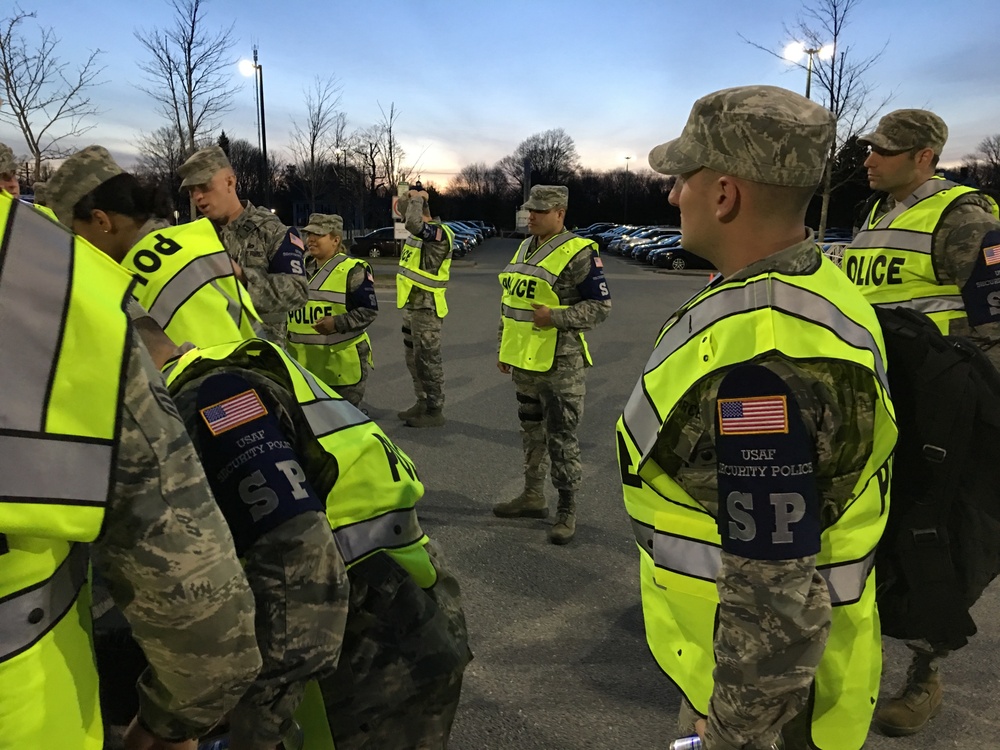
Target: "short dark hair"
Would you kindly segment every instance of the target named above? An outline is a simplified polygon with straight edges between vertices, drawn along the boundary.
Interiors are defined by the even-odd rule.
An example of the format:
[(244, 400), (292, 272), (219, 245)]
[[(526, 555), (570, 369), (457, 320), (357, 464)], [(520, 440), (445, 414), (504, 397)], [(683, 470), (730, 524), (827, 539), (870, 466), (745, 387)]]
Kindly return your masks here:
[(108, 213), (116, 213), (131, 218), (141, 224), (153, 217), (164, 218), (172, 213), (173, 207), (169, 197), (160, 185), (144, 186), (134, 175), (127, 173), (122, 173), (107, 180), (92, 191), (81, 198), (73, 207), (73, 218), (82, 221), (91, 221), (93, 210), (101, 210)]

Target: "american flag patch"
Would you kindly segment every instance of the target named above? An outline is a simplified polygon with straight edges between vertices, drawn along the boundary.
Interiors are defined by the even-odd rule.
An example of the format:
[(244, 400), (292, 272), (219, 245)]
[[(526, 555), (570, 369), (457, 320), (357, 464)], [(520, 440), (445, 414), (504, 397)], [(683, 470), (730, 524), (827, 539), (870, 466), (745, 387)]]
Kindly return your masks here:
[(1000, 245), (995, 245), (983, 249), (984, 258), (986, 263), (988, 266), (1000, 263)]
[(374, 281), (372, 272), (369, 269), (366, 273), (366, 277), (368, 281), (372, 282)]
[(296, 234), (296, 233), (289, 231), (288, 236), (289, 241), (294, 245), (300, 249), (304, 251), (305, 247), (304, 243), (301, 237)]
[(788, 433), (787, 404), (785, 395), (775, 396), (719, 399), (718, 404), (720, 427), (720, 435), (730, 435)]
[(256, 391), (252, 389), (200, 410), (202, 417), (214, 437), (240, 425), (267, 414), (267, 410), (261, 401)]
[(435, 235), (435, 241), (441, 241), (444, 235), (442, 230), (441, 227), (437, 227)]
[(594, 265), (598, 268), (603, 268), (603, 262), (600, 256), (594, 256)]

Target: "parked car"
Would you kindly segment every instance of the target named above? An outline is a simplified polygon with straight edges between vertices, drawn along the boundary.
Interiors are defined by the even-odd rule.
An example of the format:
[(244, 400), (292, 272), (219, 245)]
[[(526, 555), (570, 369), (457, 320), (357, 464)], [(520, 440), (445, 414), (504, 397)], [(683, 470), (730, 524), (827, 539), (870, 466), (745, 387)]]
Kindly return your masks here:
[(598, 222), (582, 228), (576, 228), (572, 230), (577, 236), (588, 238), (593, 238), (596, 234), (607, 231), (616, 227), (616, 223), (606, 222)]
[(673, 270), (681, 270), (689, 268), (696, 269), (714, 269), (713, 265), (704, 259), (686, 251), (679, 245), (674, 247), (657, 256), (656, 261), (656, 266)]
[(656, 257), (674, 247), (678, 246), (681, 241), (681, 235), (677, 234), (661, 238), (647, 247), (645, 260), (649, 263), (655, 265)]
[(357, 257), (367, 257), (398, 256), (404, 241), (394, 239), (394, 227), (390, 226), (381, 228), (353, 240), (349, 248), (350, 254)]

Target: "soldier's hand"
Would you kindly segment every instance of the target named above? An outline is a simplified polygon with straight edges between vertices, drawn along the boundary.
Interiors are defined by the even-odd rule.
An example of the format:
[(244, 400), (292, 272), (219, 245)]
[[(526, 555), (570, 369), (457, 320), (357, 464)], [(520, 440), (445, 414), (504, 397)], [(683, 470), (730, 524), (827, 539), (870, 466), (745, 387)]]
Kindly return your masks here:
[(241, 283), (246, 284), (246, 278), (243, 270), (240, 264), (235, 260), (231, 259), (231, 263), (233, 267), (233, 272), (236, 277)]
[(695, 724), (695, 730), (698, 735), (701, 738), (703, 745), (706, 741), (705, 736), (705, 732), (707, 728), (707, 723), (705, 719), (699, 718)]
[(551, 309), (544, 305), (533, 304), (534, 312), (533, 324), (537, 328), (547, 328), (552, 327)]
[(497, 366), (501, 373), (506, 374), (510, 374), (511, 370), (511, 366), (498, 360)]
[(197, 740), (192, 739), (179, 742), (171, 742), (160, 739), (148, 731), (134, 718), (126, 731), (124, 738), (124, 750), (197, 750)]
[(410, 189), (409, 194), (409, 198), (419, 197), (427, 201), (429, 200), (429, 195), (426, 190), (420, 190)]
[(319, 333), (326, 335), (332, 334), (336, 332), (335, 322), (333, 316), (326, 316), (311, 326)]

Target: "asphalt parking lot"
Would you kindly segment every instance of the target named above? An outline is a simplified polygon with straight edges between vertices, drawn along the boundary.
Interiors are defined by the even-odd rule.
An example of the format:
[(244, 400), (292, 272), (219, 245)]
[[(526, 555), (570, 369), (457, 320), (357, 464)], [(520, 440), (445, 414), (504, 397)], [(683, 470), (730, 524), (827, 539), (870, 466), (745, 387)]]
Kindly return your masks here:
[[(494, 502), (515, 496), (521, 489), (521, 449), (512, 383), (495, 368), (500, 289), (496, 275), (516, 249), (516, 241), (493, 239), (453, 268), (443, 335), (447, 426), (421, 431), (402, 426), (394, 413), (413, 404), (410, 380), (404, 364), (399, 315), (391, 288), (381, 282), (391, 280), (392, 266), (376, 265), (381, 311), (371, 330), (376, 368), (369, 381), (366, 403), (372, 415), (414, 460), (428, 491), (419, 508), (425, 528), (443, 547), (462, 584), (475, 659), (468, 669), (451, 747), (458, 750), (665, 748), (675, 736), (676, 692), (656, 666), (645, 645), (638, 592), (637, 557), (621, 500), (619, 472), (614, 452), (614, 425), (650, 351), (656, 332), (668, 314), (708, 280), (708, 274), (663, 275), (612, 256), (605, 261), (615, 307), (608, 321), (587, 337), (596, 365), (588, 374), (588, 392), (581, 434), (585, 476), (576, 541), (563, 548), (547, 543), (545, 520), (497, 520), (489, 510)], [(944, 669), (945, 706), (926, 731), (914, 738), (889, 739), (873, 733), (865, 748), (1000, 749), (1000, 604), (995, 583), (974, 612), (981, 631), (969, 646), (950, 657)], [(892, 693), (905, 671), (907, 652), (899, 643), (888, 642), (883, 693)]]

